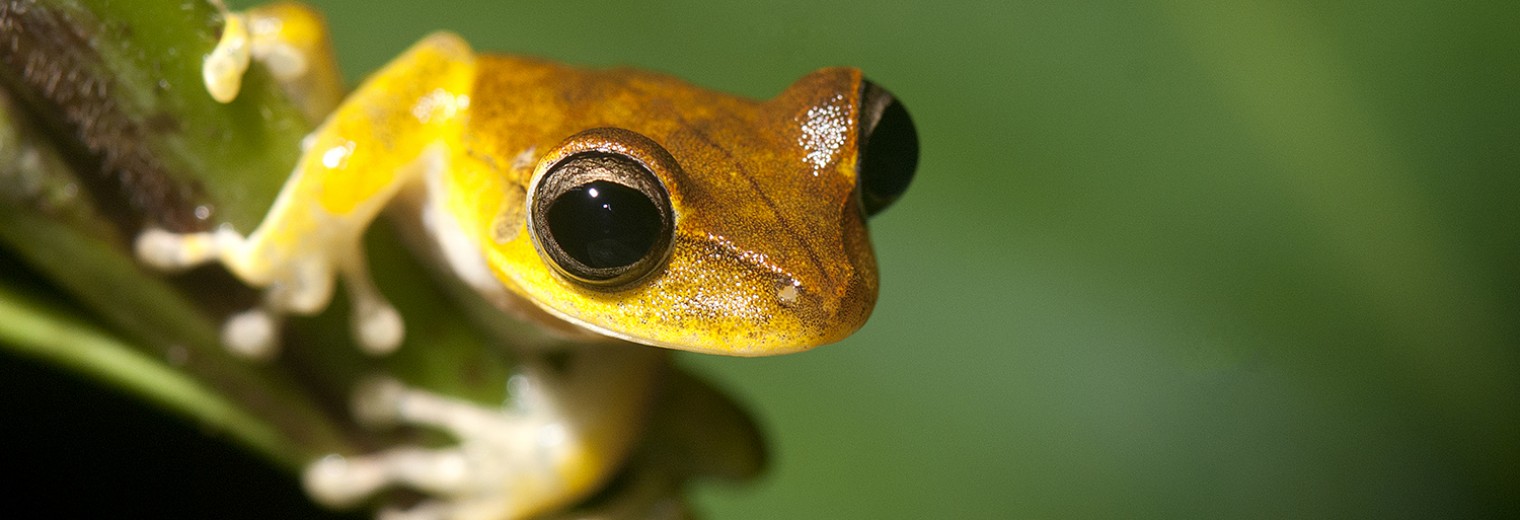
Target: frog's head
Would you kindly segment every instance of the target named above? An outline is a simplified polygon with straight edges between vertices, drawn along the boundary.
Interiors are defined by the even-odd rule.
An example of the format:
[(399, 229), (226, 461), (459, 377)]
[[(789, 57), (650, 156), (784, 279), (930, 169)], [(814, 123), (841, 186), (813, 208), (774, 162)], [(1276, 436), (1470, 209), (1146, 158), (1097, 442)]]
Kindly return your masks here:
[(524, 226), (516, 241), (530, 240), (534, 254), (507, 255), (498, 272), (546, 310), (564, 320), (607, 335), (636, 342), (691, 351), (748, 356), (793, 352), (840, 340), (864, 324), (877, 298), (877, 270), (865, 221), (902, 195), (913, 175), (918, 153), (916, 134), (907, 112), (893, 96), (847, 67), (810, 73), (770, 101), (757, 102), (703, 90), (664, 76), (625, 70), (601, 72), (575, 71), (579, 86), (558, 97), (562, 105), (546, 133), (558, 139), (539, 153), (526, 192)]

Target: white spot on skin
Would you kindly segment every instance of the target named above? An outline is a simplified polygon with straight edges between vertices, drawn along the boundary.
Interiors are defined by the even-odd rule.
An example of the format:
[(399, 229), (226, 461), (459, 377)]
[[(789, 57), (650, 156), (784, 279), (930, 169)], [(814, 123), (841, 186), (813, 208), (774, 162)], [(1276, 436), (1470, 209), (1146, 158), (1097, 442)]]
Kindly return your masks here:
[(844, 99), (842, 95), (834, 98), (830, 104), (810, 108), (802, 120), (801, 133), (797, 144), (806, 152), (803, 161), (814, 168), (813, 175), (818, 176), (820, 171), (833, 161), (841, 148), (845, 144), (849, 127), (847, 119), (848, 111), (843, 105)]
[(458, 112), (467, 108), (470, 102), (469, 96), (465, 95), (454, 96), (444, 89), (438, 88), (421, 97), (412, 108), (412, 115), (424, 124), (430, 122), (434, 117), (453, 118)]
[(322, 164), (329, 169), (337, 169), (344, 165), (356, 146), (354, 142), (346, 140), (343, 144), (330, 148), (323, 153), (322, 158)]

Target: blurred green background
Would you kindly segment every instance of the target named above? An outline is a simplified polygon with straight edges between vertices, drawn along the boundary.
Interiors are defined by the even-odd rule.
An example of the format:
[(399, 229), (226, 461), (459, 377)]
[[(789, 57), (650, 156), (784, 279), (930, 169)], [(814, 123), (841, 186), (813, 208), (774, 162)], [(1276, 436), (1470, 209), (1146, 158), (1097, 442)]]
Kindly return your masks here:
[(715, 518), (1306, 517), (1463, 517), (1514, 514), (1520, 492), (1520, 218), (1520, 9), (1513, 0), (1483, 1), (828, 2), (558, 2), (324, 2), (346, 74), (357, 80), (431, 30), (454, 29), (483, 51), (531, 54), (584, 65), (630, 65), (668, 72), (716, 89), (767, 98), (815, 67), (853, 64), (903, 99), (917, 121), (924, 154), (916, 183), (900, 203), (871, 223), (883, 273), (881, 299), (871, 322), (854, 338), (807, 354), (767, 359), (682, 358), (749, 402), (771, 434), (776, 462), (765, 480), (751, 487), (703, 487), (698, 502)]

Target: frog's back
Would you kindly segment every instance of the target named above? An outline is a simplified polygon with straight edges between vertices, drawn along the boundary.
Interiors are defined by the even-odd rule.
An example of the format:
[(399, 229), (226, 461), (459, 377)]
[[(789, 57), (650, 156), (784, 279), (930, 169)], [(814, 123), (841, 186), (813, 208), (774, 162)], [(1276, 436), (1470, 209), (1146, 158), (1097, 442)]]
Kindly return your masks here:
[(528, 57), (504, 55), (483, 55), (478, 58), (469, 129), (470, 138), (478, 142), (482, 151), (511, 159), (530, 149), (544, 151), (578, 132), (592, 128), (622, 128), (641, 134), (661, 143), (667, 143), (685, 128), (716, 116), (749, 118), (755, 113), (757, 102), (698, 88), (671, 76), (641, 70), (622, 68), (601, 70), (580, 68)]

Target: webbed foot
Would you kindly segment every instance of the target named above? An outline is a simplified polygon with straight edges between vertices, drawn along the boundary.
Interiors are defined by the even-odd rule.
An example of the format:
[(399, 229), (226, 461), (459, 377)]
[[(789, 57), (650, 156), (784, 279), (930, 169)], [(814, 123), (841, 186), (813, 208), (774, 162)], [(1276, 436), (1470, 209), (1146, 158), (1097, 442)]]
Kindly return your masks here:
[(258, 307), (235, 314), (228, 319), (222, 330), (222, 342), (232, 352), (246, 358), (268, 360), (278, 352), (280, 327), (285, 314), (314, 314), (325, 308), (330, 301), (335, 275), (342, 275), (352, 303), (351, 325), (357, 342), (368, 354), (381, 355), (394, 351), (404, 339), (404, 324), (399, 314), (374, 286), (359, 247), (336, 247), (330, 243), (319, 245), (306, 244), (280, 249), (269, 246), (267, 241), (253, 241), (225, 227), (213, 232), (179, 234), (157, 229), (149, 229), (140, 234), (135, 245), (136, 254), (144, 263), (161, 270), (174, 272), (210, 262), (220, 263), (246, 284), (264, 289), (262, 302)]

